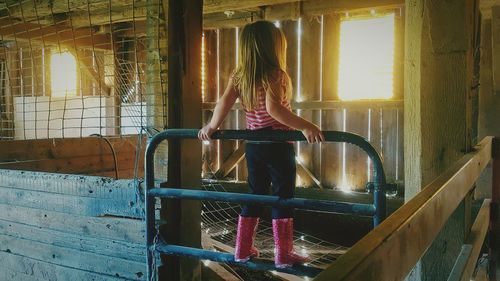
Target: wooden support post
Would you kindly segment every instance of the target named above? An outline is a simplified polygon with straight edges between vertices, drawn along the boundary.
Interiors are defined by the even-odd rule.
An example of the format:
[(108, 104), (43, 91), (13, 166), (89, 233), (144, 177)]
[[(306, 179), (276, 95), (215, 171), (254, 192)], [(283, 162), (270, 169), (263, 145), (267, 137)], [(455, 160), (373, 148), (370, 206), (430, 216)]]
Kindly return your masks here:
[[(202, 13), (202, 0), (163, 0), (163, 9), (168, 19), (168, 93), (168, 120), (170, 128), (199, 128), (201, 124), (201, 79), (200, 75), (201, 63)], [(199, 201), (162, 200), (162, 206), (160, 213), (160, 218), (168, 223), (159, 231), (168, 243), (194, 247), (201, 247), (200, 219), (201, 205)], [(201, 143), (196, 140), (185, 141), (169, 141), (168, 170), (168, 186), (183, 187), (201, 187)], [(200, 261), (186, 258), (178, 258), (170, 256), (163, 259), (164, 265), (159, 271), (160, 280), (201, 280), (201, 275)]]
[(147, 49), (146, 80), (146, 103), (147, 125), (148, 128), (153, 128), (159, 130), (163, 129), (165, 124), (162, 116), (164, 115), (163, 102), (163, 97), (161, 92), (160, 75), (160, 60), (158, 36), (159, 30), (158, 21), (159, 15), (157, 10), (158, 0), (148, 0), (148, 10), (147, 33), (148, 34)]
[(490, 270), (489, 275), (491, 281), (495, 281), (499, 280), (500, 274), (500, 207), (499, 209), (500, 203), (500, 138), (497, 137), (493, 139), (492, 150), (492, 168), (493, 172), (492, 183), (492, 198), (490, 214), (490, 232), (489, 236), (490, 240), (490, 247), (489, 251), (490, 257)]
[[(323, 98), (322, 105), (331, 104), (333, 100), (338, 100), (338, 95), (337, 91), (338, 87), (339, 53), (340, 41), (340, 17), (337, 13), (323, 16), (323, 53), (322, 88)], [(325, 186), (332, 187), (339, 186), (342, 178), (342, 143), (321, 143), (322, 153), (322, 162), (321, 181)], [(346, 104), (343, 104), (331, 109), (323, 108), (322, 115), (322, 130), (334, 130), (341, 131), (343, 128), (343, 122), (342, 107)]]
[[(406, 0), (406, 15), (404, 87), (405, 91), (404, 138), (412, 141), (405, 144), (405, 200), (409, 201), (413, 196), (422, 191), (423, 187), (443, 172), (467, 150), (466, 120), (467, 104), (466, 100), (470, 87), (469, 77), (467, 64), (471, 61), (468, 57), (471, 39), (469, 16), (474, 12), (470, 7), (469, 0), (454, 1), (453, 4), (435, 0)], [(410, 280), (435, 280), (444, 280), (453, 266), (453, 261), (460, 251), (465, 238), (464, 207), (462, 203), (451, 217), (412, 274)]]
[(492, 17), (491, 21), (492, 25), (492, 60), (493, 82), (493, 92), (498, 95), (500, 95), (500, 6), (495, 6), (491, 8), (492, 10)]
[[(219, 75), (218, 80), (220, 92), (218, 96), (222, 96), (230, 78), (232, 73), (236, 66), (236, 46), (237, 42), (236, 37), (236, 31), (233, 27), (232, 29), (223, 29), (219, 30)], [(228, 158), (236, 148), (237, 141), (219, 140), (219, 161)], [(220, 129), (232, 129), (236, 128), (236, 124), (237, 116), (236, 111), (230, 111), (222, 124), (221, 123)], [(229, 176), (236, 178), (236, 173), (230, 173)]]

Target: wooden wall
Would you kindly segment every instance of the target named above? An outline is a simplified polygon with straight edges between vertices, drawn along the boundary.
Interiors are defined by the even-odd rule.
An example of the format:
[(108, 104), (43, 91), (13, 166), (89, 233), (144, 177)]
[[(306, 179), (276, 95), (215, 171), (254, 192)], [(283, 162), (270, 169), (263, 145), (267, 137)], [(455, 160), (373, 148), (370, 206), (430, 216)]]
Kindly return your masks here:
[[(104, 139), (95, 137), (85, 138), (51, 139), (39, 140), (0, 141), (0, 169), (39, 171), (55, 173), (62, 173), (82, 175), (90, 175), (110, 177), (115, 177), (115, 164), (113, 155), (111, 149)], [(143, 159), (145, 144), (144, 139), (137, 146), (138, 136), (131, 136), (120, 138), (110, 138), (109, 140), (116, 154), (118, 177), (121, 179), (131, 179), (135, 177), (142, 177), (143, 173)], [(137, 148), (140, 149), (136, 155)], [(136, 156), (138, 161), (136, 166)]]
[(138, 187), (134, 180), (113, 180), (109, 178), (8, 170), (0, 170), (0, 262), (2, 266), (0, 273), (0, 280), (49, 280), (56, 281), (79, 280), (145, 280), (145, 266), (144, 229), (142, 220), (143, 203), (137, 195)]
[[(401, 183), (404, 177), (403, 168), (403, 82), (403, 65), (404, 17), (396, 11), (395, 38), (396, 44), (394, 70), (394, 97), (391, 101), (361, 102), (345, 102), (339, 100), (337, 91), (339, 32), (341, 16), (337, 14), (330, 14), (317, 17), (303, 18), (299, 21), (281, 21), (281, 27), (287, 38), (288, 45), (287, 56), (288, 72), (292, 80), (294, 91), (293, 107), (299, 115), (321, 126), (322, 130), (332, 130), (353, 132), (367, 138), (377, 150), (383, 159), (388, 181)], [(319, 182), (321, 186), (332, 188), (339, 187), (344, 179), (349, 186), (356, 190), (364, 190), (366, 183), (371, 180), (371, 167), (365, 154), (354, 146), (335, 143), (311, 144), (299, 143), (296, 148), (299, 157), (298, 185), (313, 186)], [(208, 122), (215, 103), (224, 90), (229, 76), (236, 65), (236, 40), (239, 29), (206, 30), (204, 35), (205, 45), (205, 68), (206, 74), (204, 92), (204, 123)], [(204, 145), (204, 175), (215, 173), (222, 167), (226, 169), (225, 162), (229, 159), (239, 158), (230, 155), (239, 153), (236, 142), (214, 142)], [(245, 129), (244, 112), (237, 105), (220, 129)], [(244, 159), (231, 173), (216, 173), (218, 177), (225, 174), (231, 179), (246, 180)], [(299, 24), (301, 28), (300, 38), (298, 34)], [(306, 174), (312, 174), (316, 181), (310, 177)]]
[[(2, 266), (0, 273), (0, 280), (51, 280), (55, 281), (78, 280), (144, 280), (145, 270), (144, 226), (142, 221), (143, 213), (143, 202), (140, 195), (139, 182), (133, 179), (138, 138), (134, 136), (108, 139), (116, 153), (118, 175), (121, 180), (115, 180), (115, 163), (110, 147), (104, 140), (94, 137), (88, 138), (6, 141), (0, 141), (0, 262)], [(137, 176), (143, 177), (143, 149), (145, 145), (142, 140), (137, 166)]]

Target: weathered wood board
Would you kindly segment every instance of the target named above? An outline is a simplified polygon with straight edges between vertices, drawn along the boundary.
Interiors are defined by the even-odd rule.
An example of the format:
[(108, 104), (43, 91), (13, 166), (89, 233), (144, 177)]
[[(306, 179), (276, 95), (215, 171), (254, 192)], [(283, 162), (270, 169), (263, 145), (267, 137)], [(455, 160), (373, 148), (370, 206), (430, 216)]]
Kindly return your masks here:
[(113, 180), (109, 178), (10, 170), (0, 170), (0, 260), (4, 266), (0, 272), (0, 280), (54, 280), (59, 281), (72, 280), (145, 280), (145, 260), (143, 210), (140, 185), (134, 180)]
[[(0, 169), (7, 169), (63, 173), (68, 173), (86, 175), (105, 175), (115, 178), (115, 167), (119, 178), (129, 178), (142, 177), (143, 173), (143, 158), (145, 146), (144, 140), (138, 140), (138, 136), (129, 136), (120, 138), (110, 138), (109, 140), (113, 149), (102, 139), (96, 138), (76, 138), (33, 140), (14, 140), (0, 141)], [(113, 155), (113, 150), (116, 155), (116, 168), (115, 165), (115, 159)]]

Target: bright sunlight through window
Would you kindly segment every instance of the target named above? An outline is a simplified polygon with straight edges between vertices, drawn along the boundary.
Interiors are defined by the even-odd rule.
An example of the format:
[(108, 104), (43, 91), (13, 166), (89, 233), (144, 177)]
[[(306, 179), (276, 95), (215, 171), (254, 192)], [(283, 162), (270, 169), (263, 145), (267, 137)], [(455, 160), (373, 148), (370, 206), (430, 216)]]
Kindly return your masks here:
[(341, 21), (340, 36), (340, 58), (338, 92), (341, 100), (384, 99), (392, 98), (393, 94), (393, 72), (394, 50), (394, 14), (390, 14), (382, 17), (355, 19), (349, 19)]
[(51, 86), (52, 96), (55, 97), (76, 96), (77, 75), (76, 62), (75, 57), (69, 52), (64, 52), (60, 53), (53, 53), (51, 56), (51, 65), (50, 63), (51, 71)]

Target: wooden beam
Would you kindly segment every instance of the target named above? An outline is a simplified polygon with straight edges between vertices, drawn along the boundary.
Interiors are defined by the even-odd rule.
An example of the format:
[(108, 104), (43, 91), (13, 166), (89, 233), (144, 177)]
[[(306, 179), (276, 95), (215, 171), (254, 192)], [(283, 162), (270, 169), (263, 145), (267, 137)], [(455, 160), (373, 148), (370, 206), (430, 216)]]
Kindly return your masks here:
[(0, 39), (24, 42), (29, 41), (34, 43), (58, 46), (60, 45), (72, 48), (88, 48), (93, 47), (96, 49), (111, 49), (111, 34), (97, 34), (93, 28), (87, 27), (73, 29), (69, 26), (62, 24), (43, 25), (39, 24), (15, 21), (5, 18), (0, 20)]
[[(225, 10), (218, 11), (204, 10), (204, 28), (210, 29), (234, 27), (238, 27), (257, 20), (263, 19), (272, 21), (279, 20), (295, 20), (301, 17), (312, 17), (324, 14), (341, 13), (348, 11), (353, 12), (359, 12), (370, 9), (392, 9), (404, 6), (404, 0), (385, 0), (381, 1), (371, 0), (355, 1), (343, 0), (339, 1), (325, 0), (311, 0), (303, 2), (293, 1), (288, 1), (280, 4), (276, 2), (272, 4), (267, 3), (270, 1), (264, 1), (268, 4), (262, 6), (260, 10), (253, 10), (249, 11), (242, 8), (233, 9), (234, 15), (229, 16), (224, 13)], [(239, 1), (242, 3), (251, 2), (249, 1)]]
[[(231, 273), (220, 264), (218, 263), (212, 262), (207, 266), (211, 268), (222, 280), (235, 281), (242, 281), (237, 277)], [(226, 245), (215, 240), (211, 239), (211, 237), (206, 234), (202, 234), (202, 245), (203, 249), (214, 249), (218, 247), (215, 247), (219, 244)]]
[[(62, 138), (31, 140), (0, 141), (0, 147), (3, 147), (0, 151), (0, 163), (4, 162), (49, 159), (72, 158), (90, 156), (97, 156), (111, 154), (110, 148), (106, 142), (100, 138), (90, 137), (84, 138)], [(111, 143), (117, 155), (124, 154), (135, 154), (137, 145), (137, 137), (133, 136), (134, 137), (108, 138)], [(142, 147), (145, 147), (143, 142)]]
[[(134, 2), (139, 5), (145, 3), (147, 0), (113, 0), (112, 2), (100, 0), (79, 0), (65, 1), (43, 0), (39, 0), (35, 1), (10, 1), (6, 5), (7, 8), (11, 17), (27, 20), (46, 17), (50, 17), (70, 11), (84, 10), (92, 13), (94, 10), (108, 10), (108, 11), (114, 7), (131, 6)], [(113, 5), (110, 7), (110, 2)]]
[[(105, 154), (103, 155), (53, 159), (41, 159), (24, 161), (0, 163), (0, 169), (24, 170), (29, 171), (37, 171), (55, 173), (78, 174), (92, 175), (97, 173), (111, 171), (115, 171), (115, 162), (112, 154)], [(135, 161), (135, 155), (130, 154), (128, 155), (118, 155), (116, 159), (118, 163), (123, 163), (129, 165)], [(117, 167), (119, 175), (120, 167)]]
[(203, 18), (203, 25), (204, 29), (208, 29), (231, 28), (243, 26), (249, 23), (264, 19), (263, 11), (244, 11), (242, 12), (238, 11), (234, 12), (234, 15), (228, 16), (224, 13), (215, 13), (205, 14)]
[[(118, 241), (114, 239), (106, 239), (99, 237), (95, 237), (91, 235), (78, 233), (68, 233), (64, 228), (60, 229), (51, 229), (44, 226), (40, 227), (19, 223), (17, 220), (11, 221), (0, 220), (0, 235), (11, 235), (16, 232), (16, 238), (24, 239), (81, 251), (93, 253), (105, 256), (138, 262), (143, 262), (145, 258), (145, 248), (142, 243), (131, 243)], [(24, 215), (18, 214), (19, 217)], [(74, 223), (79, 224), (76, 220)], [(135, 230), (140, 231), (139, 228)]]
[[(225, 177), (243, 160), (245, 156), (245, 152), (246, 144), (242, 143), (225, 161), (220, 167), (218, 171), (214, 174), (216, 179), (221, 179)], [(310, 181), (314, 184), (314, 187), (322, 188), (321, 182), (314, 176), (310, 170), (305, 167), (301, 162), (297, 162), (297, 173), (301, 178), (306, 179)]]
[(500, 95), (500, 4), (499, 6), (495, 6), (491, 8), (492, 12), (491, 26), (492, 44), (492, 61), (493, 83), (493, 91), (495, 95)]
[(221, 179), (225, 177), (244, 159), (245, 155), (246, 143), (242, 142), (238, 148), (226, 159), (220, 167), (215, 174), (215, 178), (217, 179)]
[[(105, 95), (109, 96), (111, 93), (111, 89), (106, 83), (104, 77), (101, 77), (98, 72), (94, 70), (94, 68), (90, 65), (88, 60), (83, 60), (81, 59), (77, 61), (80, 70), (82, 70), (88, 77), (92, 78), (98, 87)], [(76, 54), (76, 50), (72, 49), (71, 52), (76, 57), (74, 58), (78, 58), (78, 55)]]
[(107, 216), (108, 217), (93, 217), (82, 215), (72, 214), (56, 211), (43, 210), (32, 208), (4, 204), (0, 204), (0, 220), (13, 221), (26, 225), (31, 225), (38, 228), (44, 228), (56, 230), (64, 230), (65, 232), (77, 235), (83, 233), (87, 233), (91, 236), (116, 241), (119, 243), (129, 242), (130, 243), (143, 244), (145, 231), (141, 220)]
[(138, 275), (143, 277), (145, 268), (143, 262), (129, 261), (77, 250), (62, 247), (25, 239), (20, 239), (14, 236), (6, 235), (0, 235), (0, 251), (11, 253), (15, 255), (32, 258), (41, 261), (51, 261), (52, 264), (81, 269), (90, 272), (98, 273), (107, 276), (119, 276), (125, 279), (134, 280), (139, 280)]
[[(403, 0), (366, 0), (360, 1), (338, 0), (334, 1), (328, 0), (311, 0), (307, 1), (295, 0), (210, 0), (205, 0), (203, 9), (204, 19), (204, 27), (209, 29), (217, 28), (241, 26), (260, 19), (275, 20), (285, 20), (296, 19), (302, 16), (314, 16), (336, 12), (370, 9), (382, 9), (400, 7), (405, 4)], [(51, 24), (55, 15), (60, 22), (62, 14), (66, 14), (64, 19), (67, 25), (71, 24), (76, 28), (93, 25), (107, 25), (111, 22), (115, 23), (146, 20), (147, 14), (147, 0), (114, 0), (110, 8), (108, 1), (94, 0), (89, 1), (83, 0), (70, 1), (69, 4), (63, 1), (40, 0), (42, 1), (24, 1), (19, 4), (8, 4), (9, 14), (15, 20), (19, 20)], [(234, 16), (229, 16), (224, 12), (234, 12)], [(71, 15), (67, 14), (71, 10)]]
[(211, 13), (228, 11), (241, 10), (249, 9), (258, 7), (265, 6), (302, 1), (300, 0), (247, 0), (243, 1), (239, 0), (204, 0), (203, 9), (203, 13)]
[[(0, 262), (2, 265), (2, 270), (0, 270), (0, 280), (32, 281), (45, 280), (84, 280), (107, 281), (120, 281), (124, 278), (101, 274), (55, 264), (48, 259), (44, 261), (28, 257), (0, 251)], [(37, 269), (32, 271), (31, 272), (30, 268)]]
[(492, 151), (492, 187), (491, 196), (490, 227), (490, 234), (489, 232), (490, 244), (489, 252), (490, 258), (490, 277), (492, 281), (500, 280), (500, 138), (496, 136), (493, 140)]
[[(474, 11), (468, 4), (473, 0), (462, 0), (445, 3), (439, 0), (415, 0), (405, 7), (404, 109), (404, 160), (405, 199), (410, 200), (434, 179), (446, 171), (470, 149), (467, 145), (467, 100), (471, 92), (470, 72), (473, 68), (470, 64), (471, 46), (465, 42), (472, 42), (471, 24)], [(453, 260), (458, 254), (465, 239), (465, 210), (462, 205), (454, 214), (429, 248), (422, 260), (415, 269), (414, 276), (423, 276), (431, 280), (442, 280), (446, 278), (454, 264), (443, 261)], [(447, 244), (445, 250), (439, 245)]]
[(323, 188), (320, 181), (314, 176), (310, 170), (301, 163), (297, 161), (297, 173), (302, 179), (303, 180), (307, 182), (311, 182), (313, 183), (313, 187), (322, 188)]
[[(145, 0), (113, 0), (110, 7), (110, 1), (96, 0), (76, 0), (68, 1), (38, 0), (36, 1), (9, 1), (10, 3), (5, 4), (9, 11), (10, 16), (16, 18), (33, 19), (39, 17), (45, 17), (68, 12), (69, 11), (79, 11), (84, 10), (91, 13), (98, 11), (115, 11), (124, 6), (129, 6), (131, 10), (133, 4), (137, 8), (146, 6), (148, 2)], [(263, 6), (302, 1), (300, 0), (247, 0), (243, 1), (239, 0), (205, 0), (203, 4), (203, 13), (210, 13), (239, 10), (247, 10), (258, 9)]]
[(472, 250), (470, 255), (464, 268), (461, 275), (460, 281), (470, 281), (474, 272), (482, 246), (489, 228), (490, 206), (491, 200), (487, 199), (483, 203), (471, 229), (469, 236), (467, 237), (466, 244), (472, 246)]
[[(400, 208), (381, 224), (352, 247), (349, 251), (316, 277), (315, 281), (356, 280), (364, 280), (368, 275), (371, 280), (403, 280), (428, 248), (450, 216), (472, 187), (474, 183), (491, 159), (492, 137), (482, 139), (475, 152), (467, 154), (448, 170), (424, 188), (412, 199)], [(399, 261), (396, 268), (389, 261)]]
[[(165, 14), (168, 19), (167, 29), (168, 33), (168, 120), (170, 128), (201, 128), (202, 113), (201, 106), (201, 78), (200, 74), (201, 60), (202, 19), (203, 0), (167, 0), (163, 1)], [(160, 211), (161, 219), (168, 223), (160, 231), (169, 243), (177, 244), (194, 247), (201, 248), (200, 223), (201, 205), (199, 201), (185, 200), (181, 202), (177, 200), (162, 200), (162, 207)], [(201, 146), (198, 140), (168, 141), (168, 186), (197, 188), (201, 187)], [(169, 256), (165, 259), (166, 265), (160, 272), (160, 280), (183, 280), (196, 281), (201, 279), (200, 261), (187, 258), (177, 258)]]
[[(336, 100), (334, 101), (314, 101), (292, 102), (291, 105), (293, 110), (299, 109), (304, 110), (330, 110), (334, 109), (345, 108), (349, 110), (358, 109), (366, 109), (370, 108), (385, 109), (403, 109), (403, 100), (374, 100), (346, 101)], [(201, 105), (203, 110), (212, 110), (215, 108), (216, 102), (205, 102)], [(243, 108), (239, 102), (233, 106), (232, 110), (242, 110)]]
[(396, 8), (404, 6), (405, 2), (404, 0), (363, 0), (359, 1), (339, 0), (332, 1), (332, 0), (313, 0), (303, 2), (298, 5), (295, 3), (291, 3), (278, 5), (268, 6), (265, 9), (265, 20), (282, 20), (297, 19), (304, 16), (318, 16), (323, 14), (336, 13), (348, 11), (354, 11), (372, 9), (387, 9)]
[(78, 28), (88, 26), (90, 26), (90, 22), (93, 26), (100, 25), (109, 25), (126, 22), (131, 22), (146, 21), (147, 17), (148, 6), (143, 6), (132, 8), (131, 4), (130, 6), (121, 7), (120, 9), (107, 10), (92, 12), (90, 14), (90, 18), (88, 12), (84, 12), (72, 13), (70, 17), (68, 17), (67, 24), (71, 23), (72, 26)]

